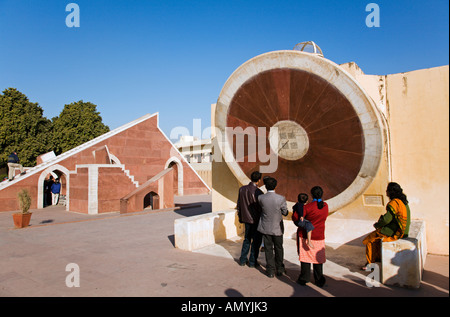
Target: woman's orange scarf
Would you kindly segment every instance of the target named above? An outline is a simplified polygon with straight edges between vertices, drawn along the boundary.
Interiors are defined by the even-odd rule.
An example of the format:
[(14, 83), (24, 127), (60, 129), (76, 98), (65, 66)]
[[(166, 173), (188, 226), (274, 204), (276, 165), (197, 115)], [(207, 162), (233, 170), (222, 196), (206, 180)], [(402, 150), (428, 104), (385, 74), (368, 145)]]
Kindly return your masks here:
[(394, 235), (395, 238), (399, 239), (403, 237), (407, 224), (407, 210), (406, 206), (400, 199), (396, 198), (387, 203), (389, 204), (388, 205), (392, 211), (399, 226), (399, 228), (395, 234)]

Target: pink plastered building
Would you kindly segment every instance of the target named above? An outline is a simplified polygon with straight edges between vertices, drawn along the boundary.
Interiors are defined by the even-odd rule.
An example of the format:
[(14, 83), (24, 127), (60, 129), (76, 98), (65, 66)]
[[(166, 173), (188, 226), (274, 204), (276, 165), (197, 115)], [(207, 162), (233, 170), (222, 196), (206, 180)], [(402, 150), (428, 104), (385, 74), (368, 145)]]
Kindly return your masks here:
[(205, 194), (210, 192), (210, 188), (192, 168), (158, 126), (158, 113), (146, 115), (57, 156), (48, 153), (37, 158), (37, 166), (26, 169), (26, 175), (18, 176), (12, 181), (3, 181), (0, 185), (0, 211), (13, 211), (19, 209), (17, 194), (21, 189), (28, 189), (32, 199), (31, 209), (44, 208), (44, 182), (51, 175), (60, 179), (62, 186), (61, 195), (65, 198), (66, 210), (90, 214), (96, 214), (108, 212), (128, 212), (141, 211), (147, 208), (160, 209), (174, 207), (174, 195), (186, 195)]

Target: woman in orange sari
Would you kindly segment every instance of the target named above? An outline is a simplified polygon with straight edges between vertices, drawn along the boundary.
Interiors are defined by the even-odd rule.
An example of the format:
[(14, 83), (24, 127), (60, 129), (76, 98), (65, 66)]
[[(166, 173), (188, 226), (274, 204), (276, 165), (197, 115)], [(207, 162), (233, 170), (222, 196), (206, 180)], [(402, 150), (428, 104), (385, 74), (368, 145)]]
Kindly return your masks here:
[(394, 182), (390, 182), (387, 187), (386, 193), (390, 200), (386, 207), (386, 213), (380, 217), (378, 221), (373, 226), (377, 229), (369, 234), (363, 241), (363, 243), (366, 247), (366, 257), (367, 263), (362, 269), (365, 270), (367, 265), (368, 264), (381, 261), (381, 241), (389, 242), (390, 241), (394, 241), (408, 236), (410, 223), (410, 211), (407, 198), (400, 185)]

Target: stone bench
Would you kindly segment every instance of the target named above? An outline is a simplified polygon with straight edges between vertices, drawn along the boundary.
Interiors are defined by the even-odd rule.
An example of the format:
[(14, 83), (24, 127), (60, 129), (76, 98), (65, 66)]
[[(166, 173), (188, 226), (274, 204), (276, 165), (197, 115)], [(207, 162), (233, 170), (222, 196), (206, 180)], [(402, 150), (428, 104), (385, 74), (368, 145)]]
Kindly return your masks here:
[[(175, 247), (184, 250), (191, 251), (199, 249), (225, 240), (230, 239), (243, 235), (245, 230), (245, 225), (240, 223), (235, 209), (232, 209), (223, 211), (208, 213), (196, 216), (176, 219), (174, 225)], [(295, 239), (297, 228), (292, 222), (290, 213), (287, 217), (283, 217), (285, 230), (284, 234), (284, 238)]]
[(183, 218), (176, 219), (174, 222), (175, 247), (184, 250), (191, 251), (205, 247), (240, 235), (244, 232), (244, 225), (239, 223), (239, 221), (236, 210), (224, 210), (226, 211), (215, 212)]
[(422, 279), (422, 275), (427, 253), (425, 222), (421, 220), (412, 220), (410, 227), (409, 236), (395, 241), (381, 243), (382, 256), (381, 269), (381, 275), (382, 283), (386, 285), (393, 285), (410, 288), (419, 288)]

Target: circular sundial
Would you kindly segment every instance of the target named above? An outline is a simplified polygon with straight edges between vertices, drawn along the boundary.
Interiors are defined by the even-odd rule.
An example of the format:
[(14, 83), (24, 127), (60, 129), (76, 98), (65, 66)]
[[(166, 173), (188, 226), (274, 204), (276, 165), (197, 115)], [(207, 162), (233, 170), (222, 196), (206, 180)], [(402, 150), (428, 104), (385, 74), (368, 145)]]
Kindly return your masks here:
[(307, 133), (297, 122), (287, 120), (283, 120), (274, 124), (271, 128), (269, 134), (269, 141), (271, 150), (275, 152), (280, 157), (287, 160), (295, 161), (303, 157), (307, 152), (309, 148), (309, 141)]
[[(241, 65), (230, 77), (224, 85), (216, 105), (215, 122), (223, 137), (219, 145), (226, 162), (232, 172), (242, 185), (250, 181), (249, 176), (255, 169), (276, 178), (278, 182), (276, 192), (285, 196), (288, 201), (295, 202), (300, 192), (308, 193), (313, 186), (320, 185), (324, 190), (324, 198), (333, 210), (347, 204), (363, 193), (370, 184), (378, 171), (383, 151), (383, 139), (379, 114), (370, 99), (350, 75), (345, 72), (337, 65), (322, 57), (298, 51), (275, 51), (258, 56)], [(268, 173), (263, 171), (268, 166), (273, 167)]]

